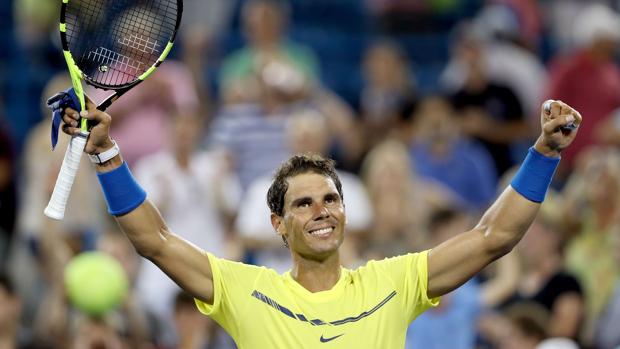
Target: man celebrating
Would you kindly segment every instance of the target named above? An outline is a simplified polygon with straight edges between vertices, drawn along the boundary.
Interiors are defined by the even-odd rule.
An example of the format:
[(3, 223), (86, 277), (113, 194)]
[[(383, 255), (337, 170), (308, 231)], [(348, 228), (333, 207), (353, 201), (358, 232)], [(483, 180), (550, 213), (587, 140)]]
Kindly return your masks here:
[[(437, 304), (439, 297), (460, 286), (487, 265), (510, 251), (522, 237), (536, 216), (558, 163), (560, 154), (574, 139), (582, 119), (579, 113), (561, 101), (549, 101), (541, 110), (542, 132), (514, 179), (472, 230), (462, 233), (430, 250), (367, 263), (359, 269), (349, 271), (340, 265), (339, 248), (344, 239), (346, 218), (340, 181), (334, 170), (333, 162), (314, 155), (295, 155), (277, 171), (267, 197), (273, 227), (290, 249), (294, 266), (282, 276), (269, 269), (220, 259), (182, 239), (169, 230), (157, 210), (146, 198), (146, 194), (135, 181), (121, 157), (117, 145), (109, 136), (110, 116), (89, 105), (89, 110), (80, 114), (94, 124), (85, 149), (97, 165), (98, 176), (110, 210), (140, 255), (152, 261), (181, 287), (193, 296), (200, 311), (214, 319), (233, 337), (239, 348), (314, 348), (322, 346), (336, 348), (403, 348), (408, 324), (426, 309)], [(78, 111), (66, 108), (63, 131), (75, 135), (78, 131)]]

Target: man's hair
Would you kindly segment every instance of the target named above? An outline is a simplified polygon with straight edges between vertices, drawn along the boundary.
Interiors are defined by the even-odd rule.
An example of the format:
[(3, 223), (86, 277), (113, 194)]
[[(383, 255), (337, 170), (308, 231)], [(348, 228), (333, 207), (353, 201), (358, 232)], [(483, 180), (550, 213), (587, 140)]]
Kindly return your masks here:
[(271, 212), (279, 216), (283, 216), (284, 208), (285, 195), (288, 189), (288, 179), (297, 175), (307, 173), (316, 173), (332, 179), (340, 196), (341, 200), (343, 200), (342, 186), (339, 178), (335, 170), (335, 163), (333, 160), (324, 158), (320, 155), (312, 153), (304, 153), (295, 155), (282, 164), (275, 174), (273, 182), (270, 187), (267, 194), (267, 203)]

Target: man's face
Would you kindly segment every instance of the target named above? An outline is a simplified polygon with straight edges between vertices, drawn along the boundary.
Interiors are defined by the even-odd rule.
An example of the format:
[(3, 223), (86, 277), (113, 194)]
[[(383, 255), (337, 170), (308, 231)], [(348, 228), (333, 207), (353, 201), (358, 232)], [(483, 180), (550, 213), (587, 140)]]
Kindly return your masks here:
[(283, 217), (272, 215), (272, 220), (279, 234), (286, 237), (290, 250), (306, 259), (322, 260), (336, 252), (343, 241), (344, 233), (345, 217), (344, 206), (334, 183), (331, 178), (316, 173), (304, 173), (288, 179), (288, 189), (285, 195), (284, 210)]

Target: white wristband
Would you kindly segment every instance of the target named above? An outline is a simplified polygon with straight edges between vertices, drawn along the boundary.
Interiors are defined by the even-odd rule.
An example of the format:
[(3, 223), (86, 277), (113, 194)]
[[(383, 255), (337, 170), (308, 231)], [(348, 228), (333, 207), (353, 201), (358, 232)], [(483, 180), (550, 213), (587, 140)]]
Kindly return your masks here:
[(120, 153), (120, 149), (115, 141), (113, 139), (113, 147), (101, 153), (97, 154), (89, 154), (89, 157), (92, 163), (99, 164), (103, 163), (110, 160)]

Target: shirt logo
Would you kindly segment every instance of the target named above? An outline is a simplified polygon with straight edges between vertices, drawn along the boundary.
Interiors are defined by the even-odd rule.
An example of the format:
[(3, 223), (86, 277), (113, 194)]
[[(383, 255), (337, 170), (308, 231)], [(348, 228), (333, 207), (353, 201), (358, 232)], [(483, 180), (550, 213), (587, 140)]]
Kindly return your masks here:
[(256, 290), (254, 290), (251, 295), (257, 299), (272, 307), (281, 313), (291, 318), (308, 323), (314, 326), (335, 325), (333, 326), (343, 325), (347, 323), (356, 322), (366, 317), (371, 315), (382, 307), (397, 295), (396, 291), (392, 291), (388, 296), (372, 308), (363, 312), (356, 316), (350, 316), (343, 319), (328, 322), (320, 319), (309, 319), (303, 314), (299, 314), (295, 313), (288, 308), (280, 304), (273, 299)]
[(322, 343), (326, 343), (331, 341), (344, 335), (344, 333), (333, 337), (324, 338), (323, 335), (321, 335), (320, 340)]

